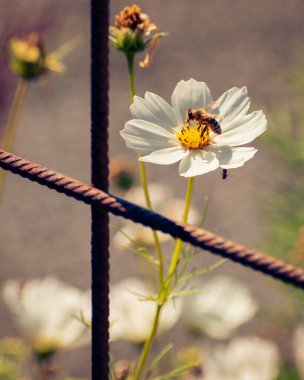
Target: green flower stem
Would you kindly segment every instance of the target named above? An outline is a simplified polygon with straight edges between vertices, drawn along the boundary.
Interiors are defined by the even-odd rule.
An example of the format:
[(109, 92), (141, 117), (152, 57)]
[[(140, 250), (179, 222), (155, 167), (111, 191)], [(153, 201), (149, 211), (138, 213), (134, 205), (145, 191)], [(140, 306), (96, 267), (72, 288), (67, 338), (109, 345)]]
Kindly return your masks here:
[[(20, 115), (24, 101), (27, 85), (27, 81), (24, 79), (20, 79), (18, 83), (17, 87), (11, 107), (6, 128), (5, 133), (2, 144), (3, 149), (8, 151), (12, 151), (13, 144)], [(3, 194), (5, 178), (5, 171), (1, 169), (0, 174), (0, 201)]]
[[(147, 179), (145, 163), (140, 161), (139, 162), (139, 166), (141, 183), (144, 193), (146, 205), (148, 209), (152, 210), (152, 205), (151, 200), (148, 189), (148, 183)], [(164, 270), (163, 257), (161, 248), (157, 232), (152, 229), (152, 232), (154, 240), (157, 253), (158, 264), (159, 274), (159, 285), (161, 286), (163, 282), (164, 274)], [(134, 54), (127, 54), (126, 57), (127, 57), (129, 77), (130, 92), (131, 98), (131, 103), (133, 103), (133, 99), (135, 95), (134, 69)]]
[[(169, 283), (167, 288), (169, 288), (172, 278), (172, 277), (175, 272), (177, 265), (179, 261), (181, 248), (183, 243), (181, 239), (178, 239), (176, 243), (169, 269), (168, 274)], [(188, 181), (188, 185), (187, 190), (185, 205), (182, 220), (183, 223), (187, 223), (189, 211), (191, 200), (193, 190), (194, 182), (195, 177), (190, 177)]]
[(158, 325), (161, 309), (163, 305), (157, 305), (157, 307), (151, 332), (149, 337), (146, 341), (143, 348), (136, 370), (134, 377), (134, 380), (139, 380), (142, 371), (146, 361), (148, 354), (157, 331)]
[(17, 86), (12, 105), (10, 111), (5, 133), (4, 140), (2, 145), (5, 150), (9, 150), (12, 148), (15, 135), (18, 122), (23, 104), (27, 85), (27, 81), (23, 79), (20, 79)]
[(184, 211), (182, 221), (184, 222), (182, 223), (187, 223), (188, 219), (189, 212), (191, 201), (194, 184), (195, 177), (190, 177), (188, 181), (188, 184), (186, 198)]
[(39, 372), (38, 376), (38, 380), (47, 380), (49, 379), (50, 367), (48, 361), (42, 361), (38, 363)]
[[(163, 282), (164, 274), (164, 270), (163, 257), (161, 247), (159, 240), (158, 235), (156, 231), (152, 229), (152, 232), (154, 240), (157, 253), (158, 262), (159, 276), (159, 285), (161, 286)], [(148, 188), (148, 184), (147, 180), (145, 163), (141, 161), (139, 161), (141, 184), (142, 185), (145, 197), (146, 204), (148, 209), (152, 210), (152, 206), (149, 194)]]
[[(135, 375), (134, 380), (139, 380), (142, 371), (146, 361), (152, 343), (157, 331), (160, 314), (162, 307), (165, 303), (167, 299), (167, 294), (174, 274), (180, 257), (180, 253), (182, 246), (182, 242), (179, 238), (176, 243), (168, 273), (167, 279), (161, 291), (156, 311), (152, 328), (150, 335), (144, 346), (136, 371)], [(187, 223), (191, 200), (194, 183), (194, 177), (189, 177), (187, 192), (184, 210), (182, 219), (183, 223)]]
[(36, 380), (48, 380), (51, 375), (53, 363), (53, 358), (56, 353), (56, 351), (52, 350), (48, 351), (44, 351), (38, 352), (40, 351), (35, 351), (33, 352), (35, 361), (37, 366), (37, 376), (35, 376)]
[[(149, 352), (153, 341), (157, 331), (160, 314), (162, 305), (157, 305), (152, 328), (149, 336), (144, 345), (136, 370), (134, 377), (134, 380), (138, 380), (141, 374), (145, 364)], [(140, 161), (139, 160), (139, 165), (141, 184), (143, 189), (146, 205), (148, 209), (152, 210), (152, 206), (151, 199), (149, 194), (147, 177), (145, 163)], [(159, 287), (161, 288), (163, 283), (164, 275), (164, 268), (163, 257), (161, 248), (157, 232), (152, 229), (152, 232), (157, 252), (158, 263), (159, 281)], [(129, 79), (131, 102), (132, 104), (135, 94), (134, 71), (134, 54), (126, 54), (128, 65)]]
[(131, 98), (131, 104), (133, 103), (133, 99), (135, 95), (135, 91), (134, 72), (134, 55), (133, 53), (131, 54), (126, 54), (127, 61), (128, 65), (129, 79), (130, 92)]
[[(175, 279), (175, 284), (178, 282), (185, 281), (182, 279), (186, 276), (182, 277), (187, 267), (189, 261), (193, 255), (195, 255), (199, 249), (198, 248), (191, 245), (189, 245), (187, 252), (182, 262), (180, 267), (178, 279)], [(202, 227), (204, 223), (206, 217), (208, 206), (209, 198), (205, 197), (203, 205), (199, 222), (197, 226)]]
[[(171, 261), (168, 272), (168, 276), (161, 293), (159, 297), (159, 304), (162, 304), (166, 302), (168, 294), (168, 291), (170, 286), (180, 258), (180, 254), (183, 243), (181, 239), (177, 239), (173, 253)], [(183, 223), (187, 223), (188, 217), (191, 201), (194, 184), (195, 177), (189, 177), (186, 197), (184, 210), (182, 220)]]

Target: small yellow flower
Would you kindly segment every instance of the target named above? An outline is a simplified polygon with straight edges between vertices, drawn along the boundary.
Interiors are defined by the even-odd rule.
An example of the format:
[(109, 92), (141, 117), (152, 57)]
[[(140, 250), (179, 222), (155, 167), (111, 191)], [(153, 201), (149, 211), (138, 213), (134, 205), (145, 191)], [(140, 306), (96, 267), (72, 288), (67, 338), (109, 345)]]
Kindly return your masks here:
[(177, 355), (177, 358), (179, 365), (185, 365), (194, 364), (198, 365), (202, 363), (203, 361), (204, 355), (201, 349), (195, 346), (190, 346), (192, 347), (187, 347), (180, 350)]
[(14, 358), (22, 358), (28, 356), (29, 352), (29, 350), (26, 344), (20, 339), (7, 337), (8, 338), (2, 338), (0, 341), (0, 355), (9, 357)]
[(50, 71), (56, 73), (63, 73), (65, 70), (65, 66), (59, 59), (59, 57), (56, 53), (46, 54), (44, 48), (41, 38), (38, 33), (30, 33), (26, 38), (13, 37), (9, 40), (8, 45), (9, 64), (12, 71), (18, 74), (23, 78), (28, 80), (36, 78)]
[(110, 40), (117, 50), (122, 51), (127, 55), (133, 55), (144, 50), (149, 49), (143, 61), (139, 62), (141, 67), (148, 67), (151, 63), (155, 50), (159, 43), (159, 38), (167, 34), (161, 32), (155, 24), (151, 22), (149, 16), (142, 12), (141, 8), (136, 5), (132, 5), (132, 6), (124, 8), (119, 14), (115, 16), (115, 26), (110, 26)]

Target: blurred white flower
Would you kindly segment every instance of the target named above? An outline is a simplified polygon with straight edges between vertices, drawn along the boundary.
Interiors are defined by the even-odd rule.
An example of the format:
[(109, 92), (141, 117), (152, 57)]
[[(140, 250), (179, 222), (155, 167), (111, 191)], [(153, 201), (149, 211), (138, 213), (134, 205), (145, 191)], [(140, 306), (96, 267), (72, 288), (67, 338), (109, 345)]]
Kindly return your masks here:
[(278, 349), (275, 343), (254, 336), (250, 337), (236, 337), (226, 346), (221, 345), (213, 349), (210, 354), (210, 357), (206, 358), (204, 371), (205, 375), (204, 380), (275, 380), (279, 373), (279, 354)]
[(297, 369), (301, 379), (304, 379), (304, 324), (300, 324), (295, 330), (293, 336), (292, 344), (293, 346), (294, 358)]
[[(110, 335), (111, 341), (122, 339), (135, 343), (143, 342), (147, 339), (150, 333), (153, 323), (156, 305), (154, 301), (146, 301), (142, 298), (154, 295), (153, 291), (148, 284), (136, 278), (127, 278), (111, 287), (110, 292)], [(167, 302), (162, 310), (159, 323), (158, 333), (161, 333), (173, 327), (181, 315), (182, 309), (182, 300), (175, 300)]]
[[(149, 186), (149, 190), (153, 207), (155, 211), (160, 213), (165, 216), (177, 220), (181, 220), (184, 207), (184, 200), (175, 198), (172, 198), (172, 191), (170, 187), (160, 183), (151, 183)], [(113, 241), (116, 246), (120, 248), (129, 249), (132, 245), (130, 238), (133, 242), (149, 246), (154, 245), (155, 243), (151, 229), (138, 224), (127, 222), (127, 224), (121, 228), (121, 232), (117, 232), (114, 237)], [(125, 196), (127, 200), (145, 207), (145, 201), (142, 187), (132, 187)], [(190, 224), (196, 224), (199, 219), (199, 214), (194, 207), (190, 207), (189, 216), (188, 220)], [(159, 232), (158, 234), (159, 240), (162, 244), (171, 240), (170, 235)]]
[(258, 309), (258, 305), (252, 296), (249, 290), (245, 285), (231, 277), (222, 275), (218, 275), (205, 282), (201, 289), (203, 293), (186, 299), (186, 305), (184, 309), (185, 318), (191, 328), (202, 332), (213, 338), (219, 339), (228, 337), (232, 332), (235, 329), (252, 318)]
[(250, 99), (247, 94), (247, 88), (232, 88), (224, 93), (214, 103), (210, 91), (206, 83), (191, 79), (187, 81), (181, 80), (175, 88), (172, 95), (172, 107), (161, 97), (147, 91), (144, 99), (136, 96), (130, 109), (133, 119), (127, 122), (121, 134), (127, 146), (143, 156), (138, 160), (163, 165), (169, 165), (180, 161), (179, 168), (179, 175), (186, 177), (196, 176), (215, 170), (220, 167), (224, 169), (237, 168), (243, 166), (245, 162), (252, 158), (257, 151), (254, 147), (240, 147), (253, 140), (266, 130), (267, 122), (264, 114), (261, 110), (247, 114), (250, 106)]
[[(150, 192), (153, 203), (157, 206), (161, 205), (165, 202), (172, 197), (172, 191), (171, 187), (163, 183), (157, 183), (151, 182), (153, 183), (149, 183), (149, 194)], [(145, 198), (143, 190), (141, 186), (135, 186), (129, 190), (125, 195), (125, 199), (131, 202), (141, 205), (145, 205)]]
[(60, 281), (54, 277), (47, 277), (43, 279), (33, 279), (28, 281), (23, 284), (19, 281), (11, 280), (5, 283), (3, 290), (3, 298), (10, 311), (17, 326), (24, 337), (33, 348), (36, 353), (41, 355), (50, 354), (60, 349), (79, 347), (90, 343), (90, 335), (86, 328), (74, 317), (82, 311), (87, 320), (91, 318), (91, 304), (90, 293), (86, 292)]

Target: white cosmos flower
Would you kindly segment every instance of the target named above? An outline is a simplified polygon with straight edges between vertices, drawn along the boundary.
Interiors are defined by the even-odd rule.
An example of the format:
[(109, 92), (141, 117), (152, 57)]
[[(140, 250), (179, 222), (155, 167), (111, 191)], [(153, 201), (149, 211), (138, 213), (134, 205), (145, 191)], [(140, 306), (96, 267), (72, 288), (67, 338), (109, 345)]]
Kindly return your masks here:
[(218, 275), (205, 282), (201, 289), (203, 293), (186, 299), (186, 304), (184, 310), (184, 315), (189, 326), (197, 331), (200, 331), (213, 338), (219, 339), (226, 338), (238, 327), (253, 318), (258, 308), (257, 304), (248, 288), (245, 285), (231, 277), (224, 275)]
[[(149, 188), (153, 209), (163, 215), (176, 220), (181, 220), (184, 207), (184, 200), (175, 198), (172, 198), (172, 188), (161, 183), (150, 183)], [(120, 231), (115, 234), (113, 241), (116, 246), (120, 248), (129, 249), (132, 245), (130, 238), (134, 242), (148, 246), (154, 245), (155, 243), (151, 229), (140, 224), (127, 222), (121, 229)], [(125, 195), (125, 199), (129, 201), (145, 207), (145, 200), (142, 188), (137, 186), (130, 189)], [(199, 219), (199, 214), (194, 207), (190, 207), (188, 220), (190, 224), (196, 224)], [(158, 232), (158, 236), (160, 243), (164, 243), (170, 241), (171, 237), (170, 235)]]
[[(147, 301), (142, 298), (153, 295), (153, 289), (146, 283), (136, 278), (127, 278), (111, 287), (110, 292), (110, 337), (111, 341), (122, 339), (135, 343), (139, 343), (145, 341), (149, 336), (153, 323), (156, 305), (154, 301)], [(162, 310), (159, 322), (158, 333), (161, 333), (173, 327), (181, 315), (182, 307), (182, 300), (168, 301), (164, 306)]]
[(304, 379), (304, 324), (300, 324), (302, 325), (298, 325), (294, 332), (293, 337), (292, 345), (293, 345), (294, 356), (295, 362), (298, 372), (300, 375), (301, 379)]
[[(179, 168), (179, 175), (186, 177), (197, 176), (214, 170), (220, 167), (224, 169), (238, 168), (253, 157), (257, 150), (252, 147), (239, 147), (243, 145), (249, 143), (266, 130), (267, 121), (264, 114), (261, 110), (247, 114), (250, 104), (250, 99), (247, 94), (246, 86), (240, 89), (235, 87), (227, 91), (214, 103), (211, 93), (206, 83), (191, 79), (187, 81), (182, 80), (177, 85), (172, 95), (172, 107), (163, 99), (154, 93), (146, 92), (144, 99), (136, 96), (130, 109), (133, 119), (127, 122), (121, 133), (128, 147), (143, 155), (139, 160), (157, 164), (168, 165), (180, 161)], [(204, 107), (210, 114), (219, 115), (217, 119), (220, 124), (222, 133), (217, 135), (208, 128), (204, 128), (196, 122), (190, 122), (187, 127), (186, 114), (189, 109), (195, 109)]]
[(15, 322), (24, 337), (33, 348), (37, 354), (45, 354), (54, 352), (60, 349), (79, 347), (90, 343), (90, 335), (85, 326), (74, 317), (82, 311), (86, 319), (91, 319), (91, 305), (90, 294), (72, 286), (64, 283), (53, 277), (47, 277), (43, 279), (33, 279), (23, 283), (13, 280), (6, 282), (3, 289), (3, 298), (10, 311)]
[(252, 335), (251, 337), (235, 337), (227, 346), (221, 345), (213, 349), (210, 355), (206, 360), (205, 367), (205, 374), (204, 379), (209, 380), (275, 380), (279, 373), (279, 354), (277, 346), (273, 342), (261, 339)]

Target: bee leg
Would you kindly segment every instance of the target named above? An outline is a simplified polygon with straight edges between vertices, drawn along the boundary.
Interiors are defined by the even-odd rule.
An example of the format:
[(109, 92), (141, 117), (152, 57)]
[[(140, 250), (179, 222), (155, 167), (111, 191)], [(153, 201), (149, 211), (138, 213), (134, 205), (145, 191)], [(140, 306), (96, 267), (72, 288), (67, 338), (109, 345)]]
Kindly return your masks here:
[(186, 115), (185, 124), (188, 124), (190, 120), (189, 115), (189, 111), (190, 110), (186, 111)]
[(193, 115), (191, 107), (186, 113), (186, 123), (187, 123), (189, 124), (191, 120), (194, 120), (194, 116)]

